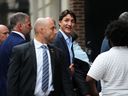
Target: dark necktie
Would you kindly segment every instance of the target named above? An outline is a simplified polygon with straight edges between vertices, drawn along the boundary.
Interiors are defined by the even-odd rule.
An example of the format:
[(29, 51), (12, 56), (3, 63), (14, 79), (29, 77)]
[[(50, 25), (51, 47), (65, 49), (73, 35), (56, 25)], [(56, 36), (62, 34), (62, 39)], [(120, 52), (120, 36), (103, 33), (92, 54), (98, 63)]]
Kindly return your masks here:
[(44, 48), (43, 53), (43, 72), (42, 76), (43, 74), (42, 79), (42, 88), (43, 92), (46, 92), (48, 90), (49, 76), (49, 64), (47, 51), (47, 47), (46, 46), (42, 46), (43, 50)]

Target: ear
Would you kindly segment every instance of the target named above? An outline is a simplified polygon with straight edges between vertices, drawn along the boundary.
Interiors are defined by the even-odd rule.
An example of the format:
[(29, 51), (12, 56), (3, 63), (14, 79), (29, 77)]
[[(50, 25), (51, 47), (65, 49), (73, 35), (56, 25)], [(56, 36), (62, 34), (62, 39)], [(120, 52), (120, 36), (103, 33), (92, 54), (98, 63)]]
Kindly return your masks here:
[(39, 28), (39, 32), (44, 33), (44, 28), (40, 27), (42, 28)]
[(23, 24), (19, 23), (17, 25), (18, 30), (21, 32), (22, 30), (22, 25)]
[(41, 27), (40, 30), (41, 31), (45, 30)]
[(58, 23), (59, 27), (61, 25), (61, 21), (59, 21)]

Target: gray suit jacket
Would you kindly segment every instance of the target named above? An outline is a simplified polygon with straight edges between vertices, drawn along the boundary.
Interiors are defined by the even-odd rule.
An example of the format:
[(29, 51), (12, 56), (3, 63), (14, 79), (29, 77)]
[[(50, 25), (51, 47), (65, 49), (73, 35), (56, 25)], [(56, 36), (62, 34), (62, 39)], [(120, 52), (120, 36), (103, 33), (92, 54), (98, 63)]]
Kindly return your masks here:
[[(37, 67), (36, 58), (35, 49), (33, 41), (27, 43), (20, 45), (19, 45), (13, 48), (12, 57), (11, 55), (10, 66), (8, 72), (8, 96), (34, 96), (34, 93), (36, 81)], [(52, 96), (60, 96), (62, 88), (61, 68), (63, 63), (64, 58), (62, 53), (61, 50), (58, 49), (52, 46), (48, 45), (51, 57), (52, 67), (53, 83), (54, 91), (54, 95)]]

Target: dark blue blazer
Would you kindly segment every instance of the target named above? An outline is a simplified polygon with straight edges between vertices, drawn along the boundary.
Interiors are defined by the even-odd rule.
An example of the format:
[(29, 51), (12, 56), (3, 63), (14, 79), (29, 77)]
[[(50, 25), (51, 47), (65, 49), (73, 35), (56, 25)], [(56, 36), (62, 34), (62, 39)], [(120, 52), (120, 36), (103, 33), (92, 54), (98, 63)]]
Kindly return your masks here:
[(110, 48), (109, 40), (108, 40), (107, 36), (105, 36), (102, 42), (101, 49), (101, 53), (109, 50)]
[(63, 78), (64, 76), (63, 83), (63, 90), (64, 96), (75, 96), (74, 93), (74, 91), (73, 90), (75, 86), (78, 90), (80, 95), (80, 96), (84, 96), (84, 95), (89, 93), (90, 89), (89, 91), (89, 87), (88, 85), (85, 81), (85, 78), (87, 73), (89, 69), (89, 67), (87, 63), (85, 62), (83, 62), (75, 58), (73, 60), (75, 66), (75, 70), (72, 80), (70, 78), (71, 75), (70, 74), (69, 65), (70, 67), (70, 57), (68, 49), (68, 47), (64, 38), (61, 32), (58, 32), (54, 41), (54, 44), (64, 52), (66, 59), (65, 64), (63, 66)]
[(26, 42), (21, 36), (15, 33), (11, 32), (9, 36), (2, 44), (0, 50), (0, 96), (6, 96), (6, 83), (7, 77), (8, 65), (11, 53), (12, 52), (12, 48), (16, 45), (21, 44), (25, 42)]
[(73, 85), (71, 84), (73, 84), (71, 79), (70, 68), (69, 70), (70, 62), (70, 57), (68, 49), (68, 47), (64, 38), (61, 32), (58, 32), (54, 41), (53, 44), (59, 48), (64, 52), (65, 58), (66, 58), (65, 63), (66, 64), (62, 65), (63, 67), (63, 71), (62, 69), (63, 73), (63, 78), (64, 76), (63, 83), (63, 92), (64, 96), (74, 96), (73, 91)]

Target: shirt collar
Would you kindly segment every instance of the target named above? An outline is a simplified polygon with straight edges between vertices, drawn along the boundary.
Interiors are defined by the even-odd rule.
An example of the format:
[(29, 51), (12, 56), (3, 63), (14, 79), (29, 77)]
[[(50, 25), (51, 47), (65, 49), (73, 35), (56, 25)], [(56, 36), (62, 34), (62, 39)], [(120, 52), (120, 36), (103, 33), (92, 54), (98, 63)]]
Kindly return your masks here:
[(24, 40), (26, 40), (25, 36), (20, 32), (14, 31), (12, 31), (12, 32), (17, 34), (21, 36)]
[(47, 46), (47, 44), (43, 44), (34, 38), (35, 49), (36, 48), (41, 48), (42, 44), (43, 45)]
[(62, 34), (65, 40), (68, 41), (66, 40), (71, 40), (72, 42), (72, 37), (70, 36), (69, 38), (60, 28), (59, 30)]

